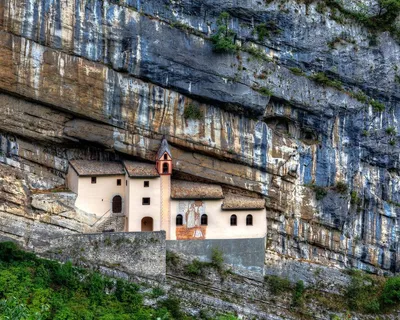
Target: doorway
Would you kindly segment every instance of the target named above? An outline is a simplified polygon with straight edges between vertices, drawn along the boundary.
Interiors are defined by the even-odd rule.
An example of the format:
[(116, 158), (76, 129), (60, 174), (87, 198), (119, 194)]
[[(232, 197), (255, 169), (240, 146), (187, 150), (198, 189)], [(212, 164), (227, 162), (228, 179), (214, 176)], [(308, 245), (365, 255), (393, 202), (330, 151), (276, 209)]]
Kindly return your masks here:
[(149, 217), (144, 217), (141, 221), (141, 231), (153, 231), (153, 218)]

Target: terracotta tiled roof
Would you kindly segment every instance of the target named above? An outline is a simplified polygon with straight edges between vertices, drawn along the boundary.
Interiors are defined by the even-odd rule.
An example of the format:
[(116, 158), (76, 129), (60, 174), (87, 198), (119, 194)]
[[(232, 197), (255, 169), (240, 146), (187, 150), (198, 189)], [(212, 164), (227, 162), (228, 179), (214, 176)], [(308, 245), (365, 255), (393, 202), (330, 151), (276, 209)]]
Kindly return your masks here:
[(172, 157), (167, 140), (163, 137), (160, 147), (157, 154), (157, 159), (159, 159), (163, 156), (166, 151), (171, 158), (173, 158)]
[(159, 175), (156, 169), (155, 164), (130, 161), (124, 161), (124, 165), (126, 170), (128, 173), (129, 177), (135, 178), (146, 177), (158, 177)]
[(227, 194), (226, 196), (225, 194), (225, 199), (223, 200), (222, 209), (225, 210), (257, 210), (264, 209), (265, 205), (265, 200), (263, 199), (254, 198), (235, 195), (236, 194)]
[(114, 175), (123, 175), (125, 174), (122, 163), (118, 162), (99, 161), (83, 160), (70, 160), (70, 164), (75, 170), (79, 176), (91, 176)]
[(223, 199), (223, 194), (221, 186), (218, 185), (208, 184), (178, 180), (172, 180), (171, 189), (171, 198), (176, 199)]

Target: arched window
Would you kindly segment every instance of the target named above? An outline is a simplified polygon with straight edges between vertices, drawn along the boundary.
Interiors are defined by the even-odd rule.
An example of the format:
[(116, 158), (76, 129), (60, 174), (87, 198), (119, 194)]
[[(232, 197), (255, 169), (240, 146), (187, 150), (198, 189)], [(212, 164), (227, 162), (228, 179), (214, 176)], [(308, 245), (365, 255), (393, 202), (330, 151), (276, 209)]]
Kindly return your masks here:
[(164, 154), (164, 160), (168, 160), (167, 154)]
[(249, 214), (248, 216), (247, 214), (246, 221), (246, 225), (248, 226), (252, 226), (253, 224), (253, 216)]
[(201, 217), (201, 225), (208, 225), (208, 216), (205, 214), (204, 213)]
[(167, 163), (164, 163), (163, 166), (163, 173), (169, 173), (169, 167)]
[(233, 226), (237, 226), (237, 216), (235, 215), (231, 215), (230, 220), (230, 225)]
[(112, 212), (115, 213), (121, 213), (122, 211), (122, 197), (118, 195), (116, 196), (114, 196), (112, 200)]
[(183, 224), (183, 216), (180, 214), (179, 213), (176, 217), (176, 225), (178, 226), (182, 226)]

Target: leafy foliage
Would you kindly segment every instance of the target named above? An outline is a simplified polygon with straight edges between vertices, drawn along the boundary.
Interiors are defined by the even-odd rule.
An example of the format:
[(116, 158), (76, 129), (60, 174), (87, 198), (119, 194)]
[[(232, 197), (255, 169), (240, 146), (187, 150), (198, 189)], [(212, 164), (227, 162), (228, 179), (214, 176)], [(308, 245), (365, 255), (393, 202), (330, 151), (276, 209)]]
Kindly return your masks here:
[(208, 266), (208, 263), (202, 262), (197, 259), (194, 259), (191, 263), (185, 266), (185, 272), (187, 275), (194, 276), (198, 276), (202, 275), (203, 271), (204, 268)]
[(185, 119), (200, 120), (203, 116), (202, 110), (199, 107), (199, 106), (192, 104), (188, 104), (190, 105), (185, 106), (184, 113), (184, 117)]
[(392, 277), (394, 278), (389, 278), (386, 282), (383, 289), (382, 296), (382, 300), (383, 304), (388, 305), (395, 305), (399, 303), (400, 301), (400, 277)]
[(273, 275), (266, 275), (264, 279), (266, 283), (267, 283), (272, 294), (277, 295), (279, 295), (292, 289), (291, 284), (289, 280), (285, 278), (281, 278), (277, 276)]
[(369, 102), (375, 112), (383, 112), (385, 109), (385, 105), (382, 103), (373, 99), (372, 98)]
[(223, 265), (224, 261), (223, 253), (220, 249), (216, 248), (213, 248), (212, 250), (211, 261), (213, 265), (216, 269), (221, 270), (223, 269)]
[(292, 67), (288, 69), (294, 74), (298, 76), (300, 76), (304, 75), (304, 73), (300, 68), (296, 67)]
[(380, 298), (380, 294), (382, 290), (382, 283), (375, 278), (371, 276), (356, 270), (350, 272), (351, 277), (351, 281), (346, 291), (346, 295), (350, 309), (352, 310), (369, 313), (374, 313), (379, 312), (381, 307)]
[(345, 182), (341, 181), (338, 181), (336, 184), (335, 189), (338, 193), (345, 194), (348, 192), (348, 186)]
[(297, 282), (295, 287), (294, 290), (292, 300), (292, 305), (295, 307), (300, 307), (302, 306), (304, 302), (304, 298), (303, 295), (305, 291), (305, 287), (303, 281), (302, 282), (301, 280)]
[(336, 80), (332, 80), (327, 77), (323, 72), (319, 72), (313, 75), (309, 78), (316, 82), (326, 87), (327, 86), (335, 88), (339, 90), (343, 90), (342, 84), (340, 81)]
[(38, 258), (34, 255), (21, 250), (12, 242), (2, 242), (0, 246), (0, 319), (25, 320), (67, 320), (84, 319), (121, 320), (136, 319), (147, 320), (159, 318), (164, 319), (185, 319), (185, 316), (181, 314), (176, 318), (170, 309), (162, 307), (156, 310), (143, 305), (143, 298), (139, 291), (138, 285), (121, 280), (115, 281), (100, 274), (74, 267), (69, 263), (62, 264)]
[(230, 15), (226, 12), (222, 12), (217, 20), (217, 24), (218, 28), (216, 33), (210, 38), (213, 43), (215, 48), (213, 48), (215, 52), (225, 52), (227, 53), (236, 51), (237, 47), (235, 43), (236, 33), (229, 28)]

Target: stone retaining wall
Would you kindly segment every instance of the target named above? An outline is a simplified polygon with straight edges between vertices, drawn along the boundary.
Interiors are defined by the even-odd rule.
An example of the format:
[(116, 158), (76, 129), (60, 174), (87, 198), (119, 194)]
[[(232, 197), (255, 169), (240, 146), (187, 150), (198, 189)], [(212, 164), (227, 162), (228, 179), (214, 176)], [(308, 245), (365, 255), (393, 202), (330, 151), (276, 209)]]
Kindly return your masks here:
[(64, 262), (71, 261), (76, 265), (92, 269), (115, 276), (128, 278), (134, 276), (160, 281), (164, 281), (166, 272), (166, 254), (165, 231), (158, 232), (145, 232), (111, 233), (81, 234), (61, 237), (52, 240), (49, 247), (36, 248), (36, 253), (43, 257)]

